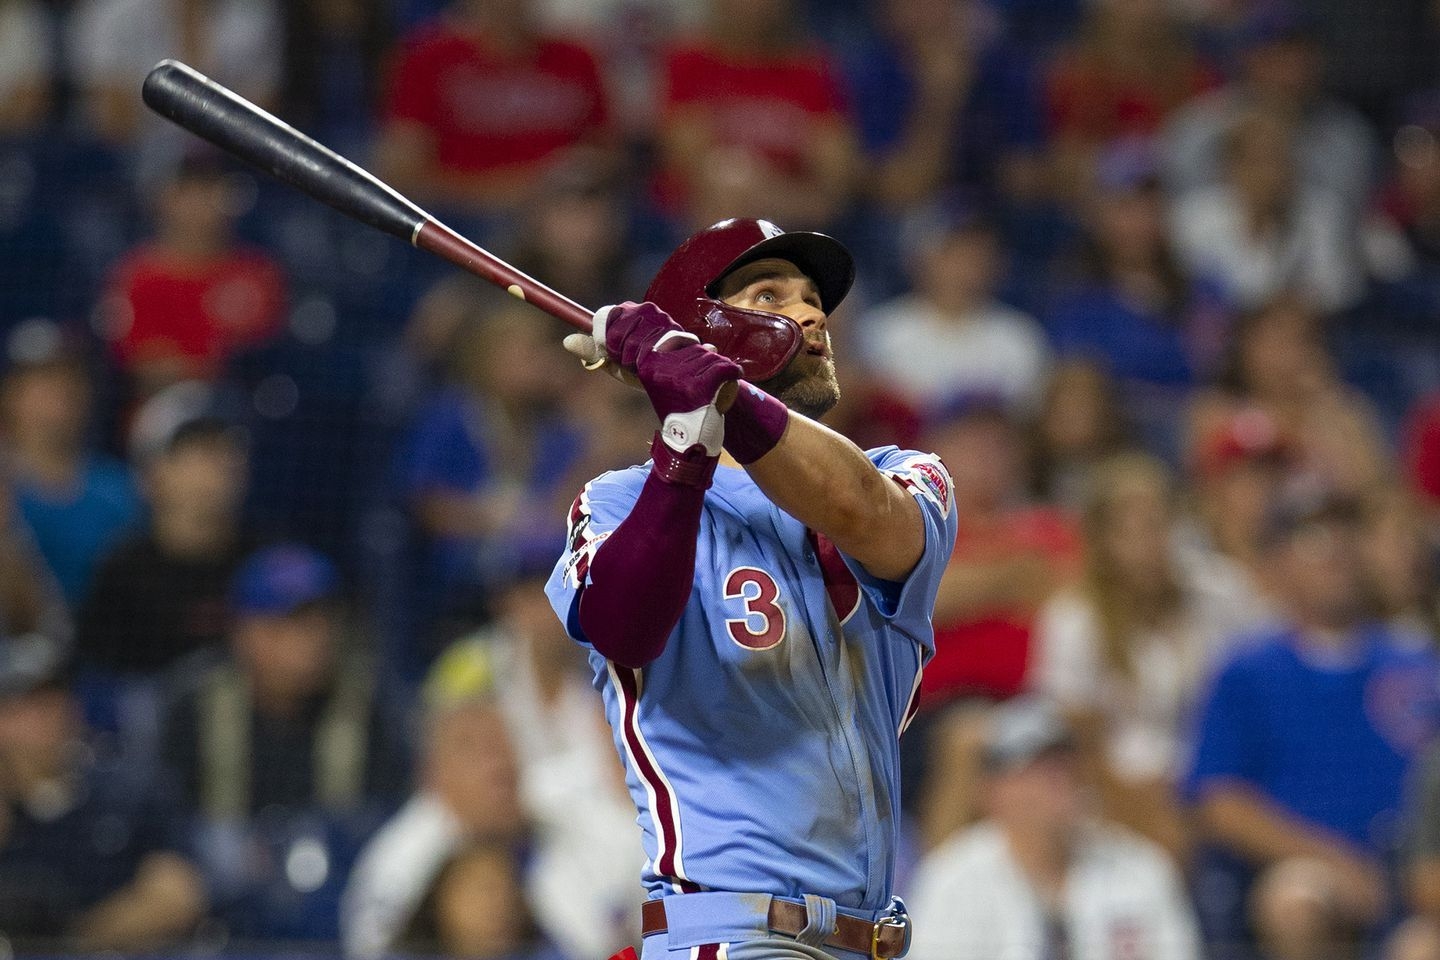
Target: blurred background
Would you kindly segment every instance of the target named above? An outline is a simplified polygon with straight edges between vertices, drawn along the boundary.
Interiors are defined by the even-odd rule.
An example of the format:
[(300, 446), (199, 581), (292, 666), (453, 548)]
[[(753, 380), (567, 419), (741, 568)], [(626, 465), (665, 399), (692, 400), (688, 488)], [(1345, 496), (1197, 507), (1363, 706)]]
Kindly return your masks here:
[[(859, 284), (831, 323), (845, 397), (830, 422), (863, 446), (896, 443), (940, 452), (954, 475), (961, 534), (935, 613), (939, 649), (905, 740), (905, 841), (897, 888), (935, 932), (989, 896), (993, 912), (915, 948), (928, 958), (1440, 957), (1440, 569), (1440, 4), (1428, 0), (265, 0), (0, 0), (0, 952), (600, 958), (637, 938), (639, 833), (582, 652), (567, 640), (540, 593), (580, 484), (602, 470), (642, 461), (653, 425), (644, 397), (585, 374), (559, 348), (556, 322), (224, 158), (143, 110), (139, 82), (160, 58), (179, 57), (373, 170), (465, 234), (589, 307), (639, 297), (662, 258), (693, 229), (738, 214), (835, 234), (857, 254)], [(1018, 946), (970, 938), (1013, 914)], [(1164, 912), (1137, 906), (1137, 886), (1174, 891)]]

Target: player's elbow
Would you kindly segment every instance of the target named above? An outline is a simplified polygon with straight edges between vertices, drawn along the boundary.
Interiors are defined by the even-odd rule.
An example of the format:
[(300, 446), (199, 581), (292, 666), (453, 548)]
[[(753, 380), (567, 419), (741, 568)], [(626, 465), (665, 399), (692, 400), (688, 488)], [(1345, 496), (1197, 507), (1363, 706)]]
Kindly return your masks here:
[(579, 611), (578, 624), (585, 639), (595, 651), (616, 664), (633, 669), (646, 667), (663, 653), (673, 624), (638, 622), (633, 610), (611, 609), (605, 598), (591, 595), (591, 590), (582, 595)]

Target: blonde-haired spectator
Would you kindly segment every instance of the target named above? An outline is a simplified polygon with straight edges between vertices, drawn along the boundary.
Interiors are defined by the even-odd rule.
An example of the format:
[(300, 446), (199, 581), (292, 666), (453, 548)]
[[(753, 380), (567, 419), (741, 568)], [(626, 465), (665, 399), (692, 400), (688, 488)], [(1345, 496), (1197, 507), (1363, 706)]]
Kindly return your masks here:
[(1097, 772), (1109, 816), (1183, 857), (1190, 842), (1174, 789), (1184, 749), (1186, 720), (1225, 641), (1240, 628), (1237, 606), (1209, 581), (1193, 578), (1174, 556), (1175, 493), (1164, 465), (1139, 453), (1118, 455), (1094, 470), (1080, 525), (1085, 549), (1084, 571), (1078, 585), (1051, 598), (1036, 621), (1036, 656), (1029, 682), (1061, 704), (1073, 719)]

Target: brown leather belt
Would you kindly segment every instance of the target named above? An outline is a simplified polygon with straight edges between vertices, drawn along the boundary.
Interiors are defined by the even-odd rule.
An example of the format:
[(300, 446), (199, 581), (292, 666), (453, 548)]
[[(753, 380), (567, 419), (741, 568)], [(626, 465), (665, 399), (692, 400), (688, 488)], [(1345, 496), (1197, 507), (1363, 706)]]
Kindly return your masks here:
[[(907, 945), (908, 917), (884, 917), (873, 923), (838, 913), (835, 929), (823, 945), (861, 954), (876, 960), (891, 960), (902, 955)], [(805, 905), (772, 898), (767, 920), (770, 931), (795, 938), (808, 924), (807, 913)], [(642, 936), (648, 936), (668, 930), (664, 899), (650, 899), (642, 905)]]

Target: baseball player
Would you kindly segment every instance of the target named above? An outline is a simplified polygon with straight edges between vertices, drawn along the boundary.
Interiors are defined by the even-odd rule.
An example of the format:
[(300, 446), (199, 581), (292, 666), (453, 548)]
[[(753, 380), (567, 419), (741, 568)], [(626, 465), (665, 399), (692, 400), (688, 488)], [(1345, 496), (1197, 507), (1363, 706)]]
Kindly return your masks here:
[(908, 918), (891, 888), (898, 821), (898, 739), (914, 705), (922, 667), (934, 648), (929, 614), (955, 535), (950, 478), (936, 456), (888, 447), (864, 451), (816, 421), (839, 399), (826, 321), (852, 285), (853, 263), (843, 245), (818, 233), (787, 233), (765, 221), (735, 218), (691, 236), (662, 266), (642, 302), (597, 311), (593, 336), (571, 335), (566, 348), (643, 386), (661, 422), (647, 464), (604, 474), (586, 485), (571, 509), (568, 547), (546, 585), (553, 607), (574, 639), (586, 646), (644, 833), (643, 960), (848, 960), (902, 956), (908, 939)]

